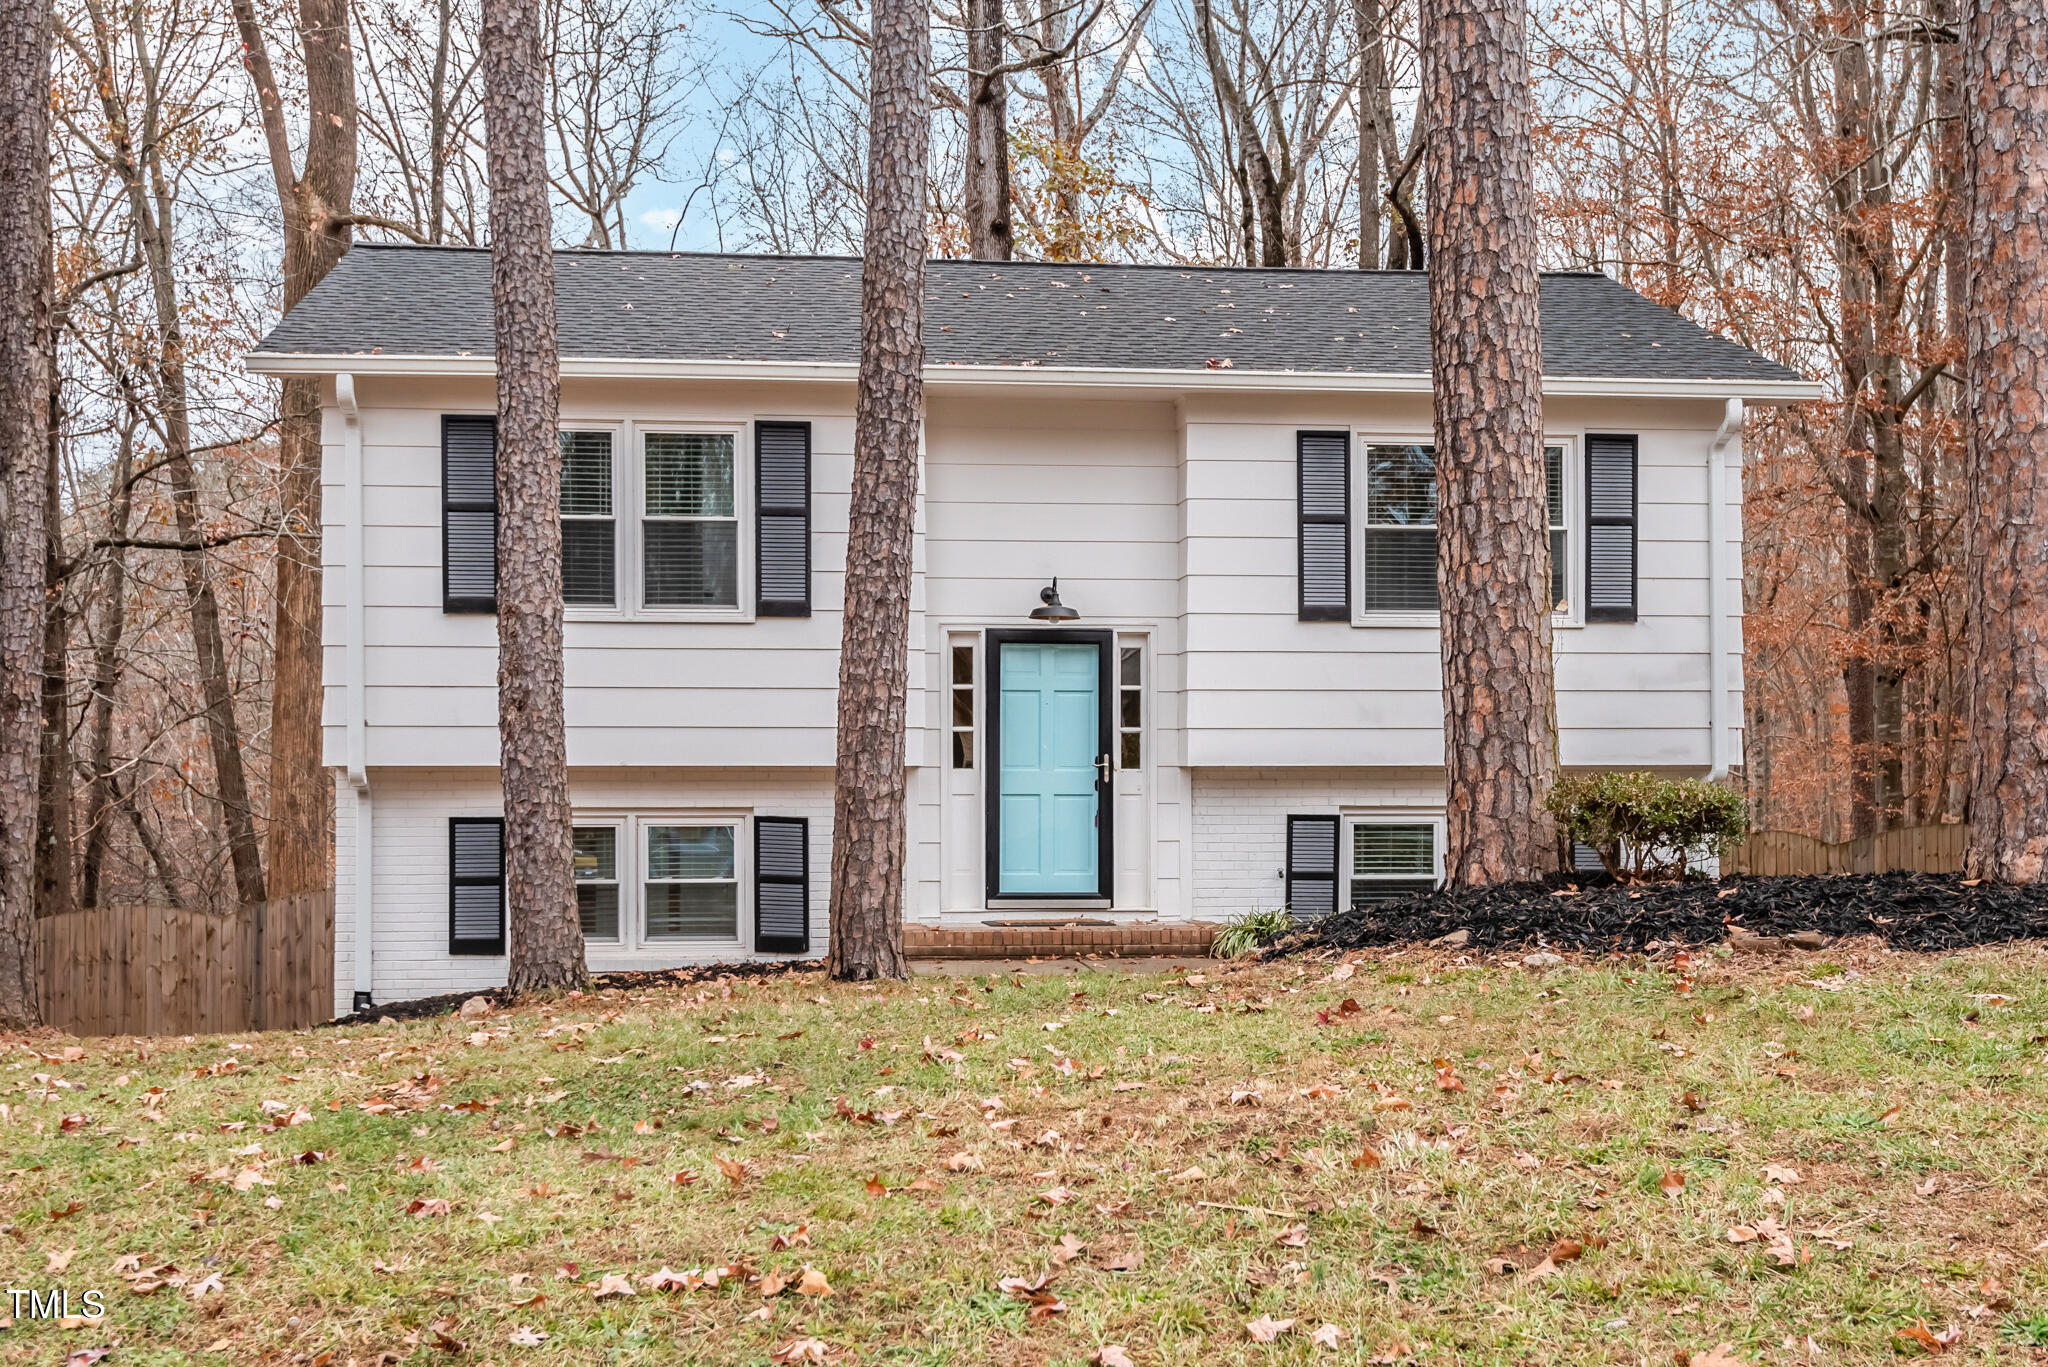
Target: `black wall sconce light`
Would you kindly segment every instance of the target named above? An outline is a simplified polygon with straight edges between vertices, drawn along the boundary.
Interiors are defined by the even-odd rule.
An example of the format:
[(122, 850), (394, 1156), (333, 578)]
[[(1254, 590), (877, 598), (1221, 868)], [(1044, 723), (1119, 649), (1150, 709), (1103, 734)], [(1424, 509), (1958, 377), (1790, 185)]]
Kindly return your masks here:
[(1077, 610), (1062, 603), (1059, 596), (1057, 576), (1040, 593), (1041, 605), (1033, 609), (1028, 615), (1030, 620), (1042, 622), (1057, 623), (1071, 622), (1079, 619), (1080, 615)]

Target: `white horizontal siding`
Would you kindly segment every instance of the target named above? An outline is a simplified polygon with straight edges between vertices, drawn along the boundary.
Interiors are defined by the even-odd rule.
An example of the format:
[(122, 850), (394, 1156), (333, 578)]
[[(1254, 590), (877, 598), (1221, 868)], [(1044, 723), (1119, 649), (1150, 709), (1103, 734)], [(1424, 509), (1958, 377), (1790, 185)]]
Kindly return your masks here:
[[(1188, 762), (1197, 765), (1440, 763), (1441, 671), (1438, 634), (1433, 627), (1298, 622), (1295, 433), (1307, 427), (1351, 428), (1358, 447), (1374, 439), (1427, 439), (1427, 407), (1402, 402), (1304, 403), (1287, 413), (1281, 400), (1189, 403), (1185, 428), (1185, 578)], [(1593, 431), (1634, 433), (1639, 437), (1637, 623), (1563, 626), (1556, 633), (1560, 749), (1565, 764), (1657, 764), (1704, 767), (1709, 761), (1706, 453), (1719, 412), (1707, 405), (1576, 401), (1552, 405), (1548, 430), (1563, 437)], [(1729, 650), (1739, 651), (1739, 570), (1726, 597)], [(1727, 505), (1739, 513), (1739, 479), (1731, 477)], [(1354, 507), (1353, 556), (1356, 564), (1362, 509)], [(1730, 664), (1730, 688), (1739, 689), (1739, 656)], [(1739, 716), (1740, 693), (1731, 693), (1729, 717)], [(1583, 554), (1582, 531), (1574, 539), (1573, 554)]]

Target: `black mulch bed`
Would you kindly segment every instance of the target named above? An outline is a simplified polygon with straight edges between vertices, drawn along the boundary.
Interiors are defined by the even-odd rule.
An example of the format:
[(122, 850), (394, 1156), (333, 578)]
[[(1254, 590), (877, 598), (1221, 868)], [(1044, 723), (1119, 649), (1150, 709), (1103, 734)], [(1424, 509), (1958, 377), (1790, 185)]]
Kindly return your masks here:
[[(592, 975), (590, 992), (610, 990), (626, 991), (693, 986), (722, 979), (771, 979), (823, 968), (823, 961), (762, 960), (723, 964), (704, 964), (665, 970), (621, 971)], [(509, 990), (501, 988), (420, 998), (377, 1006), (337, 1018), (327, 1024), (341, 1026), (422, 1019), (454, 1013), (472, 997), (482, 997), (495, 1008), (511, 1005), (516, 998)]]
[(1898, 949), (1933, 951), (2028, 939), (2048, 939), (2048, 887), (1988, 884), (1965, 886), (1960, 875), (1890, 873), (1873, 875), (1755, 876), (1633, 887), (1610, 883), (1560, 895), (1557, 884), (1523, 883), (1476, 889), (1445, 889), (1329, 916), (1273, 947), (1277, 954), (1423, 943), (1463, 930), (1477, 948), (1562, 948), (1597, 952), (1639, 950), (1653, 942), (1699, 944), (1718, 942), (1739, 930), (1765, 937), (1815, 930), (1830, 937), (1874, 935)]

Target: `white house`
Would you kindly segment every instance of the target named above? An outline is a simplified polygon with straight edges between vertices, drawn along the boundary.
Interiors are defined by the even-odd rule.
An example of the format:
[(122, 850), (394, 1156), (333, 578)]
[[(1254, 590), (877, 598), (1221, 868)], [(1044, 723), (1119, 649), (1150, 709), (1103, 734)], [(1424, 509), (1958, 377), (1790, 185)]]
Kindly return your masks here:
[[(1430, 883), (1440, 870), (1443, 807), (1426, 280), (1417, 273), (944, 262), (929, 268), (927, 403), (911, 626), (907, 918), (934, 927), (1076, 916), (1117, 924), (1199, 921), (1283, 903), (1306, 912)], [(567, 252), (559, 254), (568, 751), (588, 961), (595, 970), (823, 951), (860, 266), (856, 259)], [(325, 392), (326, 753), (337, 783), (337, 1006), (494, 986), (505, 979), (495, 695), (493, 338), (488, 254), (474, 249), (357, 246), (250, 358), (260, 373), (319, 376)], [(1740, 752), (1740, 423), (1743, 407), (1818, 396), (1815, 385), (1598, 275), (1548, 275), (1541, 285), (1561, 762), (1718, 775)], [(1072, 620), (1033, 618), (1053, 580)]]

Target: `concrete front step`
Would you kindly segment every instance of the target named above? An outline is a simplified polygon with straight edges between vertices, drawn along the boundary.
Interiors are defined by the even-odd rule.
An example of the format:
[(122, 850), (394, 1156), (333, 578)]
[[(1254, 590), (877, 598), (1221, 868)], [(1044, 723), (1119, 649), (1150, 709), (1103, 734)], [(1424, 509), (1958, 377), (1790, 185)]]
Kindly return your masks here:
[(1014, 920), (1002, 925), (970, 922), (938, 926), (913, 922), (904, 926), (905, 952), (910, 959), (1004, 959), (1038, 957), (1141, 957), (1206, 955), (1217, 926), (1213, 922), (1151, 922), (1105, 923), (1106, 918), (1092, 916), (1069, 922), (1028, 923)]

